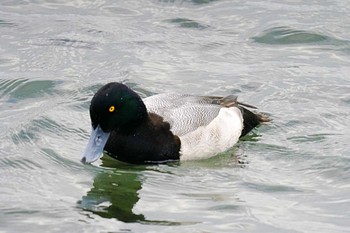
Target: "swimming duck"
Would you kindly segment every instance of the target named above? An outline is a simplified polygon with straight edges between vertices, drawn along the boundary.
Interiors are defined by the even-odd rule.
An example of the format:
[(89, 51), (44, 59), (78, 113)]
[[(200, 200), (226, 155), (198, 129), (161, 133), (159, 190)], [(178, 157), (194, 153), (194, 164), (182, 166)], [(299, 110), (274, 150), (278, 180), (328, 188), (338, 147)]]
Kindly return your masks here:
[(209, 158), (227, 150), (233, 146), (240, 138), (248, 133), (260, 123), (268, 121), (267, 117), (262, 114), (253, 112), (247, 109), (256, 107), (238, 102), (236, 97), (232, 96), (221, 97), (188, 95), (175, 93), (158, 94), (143, 99), (134, 91), (122, 83), (113, 82), (105, 85), (98, 90), (91, 100), (90, 113), (92, 132), (81, 161), (85, 163), (91, 163), (97, 160), (105, 150), (112, 157), (124, 162), (137, 164), (152, 163), (163, 163), (176, 160), (192, 160)]

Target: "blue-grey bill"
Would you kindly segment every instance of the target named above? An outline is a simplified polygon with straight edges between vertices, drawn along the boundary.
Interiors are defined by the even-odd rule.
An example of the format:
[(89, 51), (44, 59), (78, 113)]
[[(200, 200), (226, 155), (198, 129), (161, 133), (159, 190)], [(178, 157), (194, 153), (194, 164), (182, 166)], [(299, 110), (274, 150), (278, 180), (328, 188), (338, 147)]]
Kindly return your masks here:
[(86, 147), (82, 157), (81, 162), (86, 163), (91, 163), (99, 159), (103, 152), (105, 144), (106, 144), (110, 133), (107, 133), (102, 130), (99, 125), (94, 129), (92, 129), (92, 130), (89, 141)]

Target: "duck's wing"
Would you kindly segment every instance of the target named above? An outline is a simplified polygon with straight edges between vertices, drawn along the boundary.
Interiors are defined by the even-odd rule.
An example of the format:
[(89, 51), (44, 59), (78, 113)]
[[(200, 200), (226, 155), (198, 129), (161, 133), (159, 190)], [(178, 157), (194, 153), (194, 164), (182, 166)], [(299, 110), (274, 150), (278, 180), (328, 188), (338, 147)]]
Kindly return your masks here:
[(144, 102), (149, 112), (155, 113), (161, 116), (170, 123), (172, 132), (177, 135), (181, 136), (197, 129), (198, 127), (207, 125), (217, 117), (222, 107), (232, 107), (238, 104), (236, 97), (232, 96), (223, 97), (203, 96), (198, 96), (170, 93), (160, 94), (145, 98)]

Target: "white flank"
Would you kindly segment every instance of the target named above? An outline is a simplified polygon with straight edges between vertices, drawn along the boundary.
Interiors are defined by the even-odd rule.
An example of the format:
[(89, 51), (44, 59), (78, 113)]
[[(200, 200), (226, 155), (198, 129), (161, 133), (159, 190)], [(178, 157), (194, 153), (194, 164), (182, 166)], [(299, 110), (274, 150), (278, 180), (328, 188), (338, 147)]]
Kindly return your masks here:
[(213, 119), (208, 125), (200, 127), (194, 131), (186, 134), (180, 137), (181, 143), (181, 153), (180, 160), (196, 160), (209, 158), (214, 156), (229, 149), (238, 141), (242, 131), (243, 127), (243, 118), (240, 110), (236, 107), (229, 108), (221, 108), (218, 116)]

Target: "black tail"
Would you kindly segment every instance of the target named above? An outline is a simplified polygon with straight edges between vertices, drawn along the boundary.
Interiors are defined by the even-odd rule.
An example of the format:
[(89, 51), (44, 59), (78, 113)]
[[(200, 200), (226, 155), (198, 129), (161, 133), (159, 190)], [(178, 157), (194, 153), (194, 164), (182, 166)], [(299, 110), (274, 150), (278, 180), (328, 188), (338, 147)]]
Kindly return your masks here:
[(252, 112), (246, 108), (254, 109), (258, 109), (256, 107), (245, 103), (240, 102), (237, 100), (237, 96), (231, 95), (225, 97), (207, 96), (205, 97), (209, 103), (214, 104), (218, 104), (224, 107), (230, 107), (234, 106), (238, 107), (241, 111), (242, 112), (244, 128), (243, 129), (240, 137), (242, 137), (249, 133), (251, 130), (260, 124), (264, 122), (269, 122), (270, 120), (267, 116), (261, 113), (255, 112), (256, 111)]
[(240, 137), (242, 137), (249, 133), (250, 131), (261, 123), (265, 122), (269, 122), (270, 120), (267, 116), (261, 113), (257, 113), (253, 112), (242, 106), (238, 106), (242, 113), (243, 117), (243, 121), (244, 127), (243, 129)]

